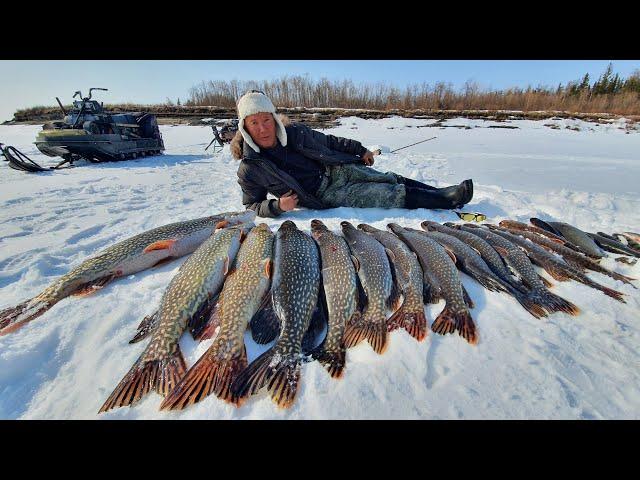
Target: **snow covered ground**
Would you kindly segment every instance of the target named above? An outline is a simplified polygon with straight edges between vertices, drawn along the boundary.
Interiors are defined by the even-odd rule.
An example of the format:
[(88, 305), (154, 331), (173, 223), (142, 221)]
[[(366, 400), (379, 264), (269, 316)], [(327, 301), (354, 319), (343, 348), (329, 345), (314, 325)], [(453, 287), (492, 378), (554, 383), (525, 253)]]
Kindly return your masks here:
[[(365, 342), (348, 351), (345, 378), (334, 381), (318, 363), (304, 364), (299, 395), (290, 410), (279, 410), (263, 392), (236, 409), (212, 396), (183, 412), (158, 412), (161, 398), (153, 392), (133, 408), (121, 408), (97, 416), (97, 411), (146, 346), (146, 342), (127, 344), (141, 319), (155, 310), (164, 290), (184, 259), (113, 282), (92, 297), (64, 300), (19, 331), (0, 338), (0, 419), (589, 419), (640, 419), (640, 291), (597, 273), (588, 274), (592, 279), (628, 294), (625, 305), (577, 282), (555, 283), (553, 291), (578, 305), (583, 311), (577, 318), (558, 313), (540, 321), (527, 314), (511, 297), (485, 290), (464, 274), (461, 278), (477, 305), (471, 311), (479, 331), (479, 344), (473, 347), (456, 335), (440, 336), (432, 333), (420, 344), (403, 331), (392, 332), (388, 351), (380, 357)], [(568, 120), (494, 122), (459, 118), (448, 120), (441, 127), (421, 128), (434, 120), (396, 118), (369, 120), (343, 117), (341, 126), (324, 132), (357, 139), (370, 147), (383, 147), (375, 168), (392, 171), (441, 187), (473, 177), (476, 195), (466, 210), (486, 213), (494, 223), (507, 218), (526, 222), (531, 216), (570, 223), (588, 231), (640, 231), (640, 131), (623, 121), (599, 124)], [(213, 136), (209, 127), (162, 126), (167, 151), (164, 156), (110, 164), (78, 164), (77, 168), (35, 175), (15, 171), (0, 163), (0, 308), (8, 307), (36, 294), (75, 265), (117, 241), (163, 224), (242, 208), (236, 168), (227, 148), (215, 156), (203, 150)], [(287, 218), (308, 232), (310, 219), (319, 218), (337, 232), (341, 219), (383, 227), (391, 221), (418, 228), (421, 220), (460, 221), (452, 212), (338, 208), (321, 212), (300, 210), (266, 221), (274, 231)], [(40, 126), (0, 126), (0, 141), (17, 147), (42, 165), (53, 165), (53, 160), (39, 154), (32, 143)], [(208, 347), (212, 340), (197, 344), (186, 334), (180, 344), (190, 367)], [(615, 261), (612, 253), (602, 265), (640, 279), (640, 265), (630, 266)], [(257, 345), (246, 335), (249, 362), (269, 347)], [(424, 308), (430, 324), (443, 307), (442, 303)], [(392, 154), (388, 151), (434, 136), (438, 138)], [(518, 129), (493, 128), (489, 126), (514, 126)]]

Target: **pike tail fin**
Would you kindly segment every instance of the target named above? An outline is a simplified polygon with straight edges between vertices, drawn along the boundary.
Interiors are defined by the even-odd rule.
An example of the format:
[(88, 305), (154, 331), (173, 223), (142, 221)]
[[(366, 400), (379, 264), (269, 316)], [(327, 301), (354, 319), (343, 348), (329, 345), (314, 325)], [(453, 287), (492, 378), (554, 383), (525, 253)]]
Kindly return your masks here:
[(186, 374), (160, 405), (160, 410), (181, 410), (202, 400), (212, 393), (221, 399), (237, 406), (241, 405), (243, 399), (234, 395), (231, 391), (232, 382), (247, 365), (246, 349), (243, 347), (241, 355), (230, 358), (220, 358), (216, 353), (215, 345), (212, 345)]
[(387, 323), (384, 317), (380, 318), (372, 317), (365, 312), (361, 317), (352, 317), (345, 327), (343, 338), (344, 345), (348, 348), (355, 346), (365, 339), (369, 342), (374, 351), (380, 354), (384, 353), (388, 345), (387, 338)]
[(398, 328), (403, 328), (413, 337), (420, 342), (424, 340), (427, 334), (427, 325), (426, 318), (421, 304), (419, 311), (409, 311), (406, 302), (387, 320), (387, 327), (388, 331), (392, 331)]
[(52, 307), (54, 303), (39, 301), (30, 306), (34, 299), (30, 299), (17, 305), (17, 306), (5, 309), (0, 312), (0, 336), (5, 335), (19, 329), (25, 324), (38, 317), (43, 314)]
[(574, 316), (580, 314), (580, 309), (574, 304), (547, 290), (542, 290), (538, 291), (532, 291), (530, 296), (534, 302), (550, 313), (561, 311)]
[(478, 336), (476, 331), (476, 327), (470, 314), (467, 309), (461, 312), (456, 312), (447, 305), (445, 307), (438, 317), (436, 318), (431, 327), (432, 331), (444, 335), (456, 331), (471, 344), (474, 345), (478, 343)]
[(547, 317), (547, 312), (543, 304), (539, 303), (539, 298), (534, 295), (532, 291), (525, 293), (515, 290), (511, 291), (511, 293), (514, 298), (520, 303), (522, 307), (526, 310), (533, 316), (538, 319), (542, 317)]
[(340, 346), (337, 350), (331, 350), (327, 349), (324, 342), (310, 352), (310, 353), (313, 358), (323, 365), (332, 377), (337, 379), (342, 377), (346, 361), (346, 350), (344, 346)]
[(266, 385), (273, 401), (281, 408), (287, 408), (291, 406), (295, 398), (300, 377), (301, 363), (301, 357), (297, 354), (283, 354), (277, 353), (275, 347), (266, 351), (244, 369), (232, 383), (231, 388), (231, 393), (240, 399), (256, 393)]
[(177, 384), (186, 371), (186, 364), (179, 347), (177, 345), (175, 352), (169, 357), (143, 362), (144, 354), (137, 360), (100, 409), (98, 413), (106, 412), (110, 409), (134, 404), (152, 390), (164, 396), (168, 394)]

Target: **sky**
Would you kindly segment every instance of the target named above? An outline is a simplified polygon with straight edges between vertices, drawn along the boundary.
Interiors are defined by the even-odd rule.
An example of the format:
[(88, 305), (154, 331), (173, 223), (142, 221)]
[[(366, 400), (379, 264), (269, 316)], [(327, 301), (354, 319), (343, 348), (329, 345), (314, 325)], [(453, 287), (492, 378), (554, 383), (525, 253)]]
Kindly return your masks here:
[(15, 110), (40, 105), (56, 105), (56, 95), (65, 104), (70, 104), (74, 91), (81, 90), (84, 96), (90, 87), (108, 88), (110, 92), (97, 92), (95, 98), (106, 103), (123, 103), (128, 102), (145, 104), (162, 103), (168, 99), (185, 101), (188, 97), (190, 88), (206, 80), (270, 80), (288, 75), (309, 75), (311, 79), (350, 80), (357, 84), (382, 82), (402, 88), (411, 84), (446, 82), (459, 89), (468, 81), (473, 81), (488, 89), (503, 89), (511, 87), (552, 86), (578, 79), (588, 72), (593, 81), (604, 72), (609, 62), (613, 62), (613, 70), (624, 78), (640, 67), (640, 60), (615, 60), (359, 60), (315, 60), (311, 61), (245, 60), (143, 60), (0, 60), (0, 122), (11, 119)]

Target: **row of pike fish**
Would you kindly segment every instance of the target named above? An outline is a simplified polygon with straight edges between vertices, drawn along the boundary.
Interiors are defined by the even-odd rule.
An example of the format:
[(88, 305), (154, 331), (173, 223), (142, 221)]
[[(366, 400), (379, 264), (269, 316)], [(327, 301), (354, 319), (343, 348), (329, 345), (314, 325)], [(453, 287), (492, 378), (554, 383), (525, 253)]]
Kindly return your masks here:
[[(133, 405), (153, 390), (165, 397), (160, 409), (182, 409), (212, 394), (237, 406), (265, 386), (278, 406), (290, 407), (296, 394), (303, 362), (317, 359), (335, 379), (343, 376), (346, 349), (366, 340), (379, 355), (388, 347), (388, 332), (402, 327), (420, 342), (428, 335), (423, 305), (445, 299), (445, 307), (430, 326), (432, 331), (441, 334), (457, 332), (471, 344), (478, 343), (478, 333), (470, 313), (473, 303), (461, 282), (458, 271), (463, 271), (489, 290), (511, 295), (536, 319), (557, 312), (578, 315), (579, 307), (549, 291), (551, 284), (532, 267), (537, 264), (558, 281), (574, 279), (624, 303), (623, 294), (587, 278), (585, 270), (597, 271), (629, 285), (632, 279), (598, 265), (604, 249), (630, 256), (640, 257), (640, 235), (626, 232), (624, 244), (616, 236), (603, 234), (604, 242), (567, 224), (531, 219), (531, 225), (506, 220), (497, 225), (482, 225), (422, 222), (422, 231), (389, 223), (387, 232), (364, 224), (341, 223), (342, 236), (330, 231), (320, 220), (311, 221), (311, 236), (298, 229), (292, 221), (285, 221), (274, 235), (265, 223), (255, 226), (253, 211), (227, 213), (163, 226), (119, 242), (79, 265), (32, 299), (0, 312), (0, 335), (7, 334), (39, 316), (65, 297), (87, 295), (106, 285), (109, 281), (191, 253), (168, 285), (157, 311), (143, 320), (130, 344), (150, 337), (150, 343), (101, 408), (100, 413), (119, 406)], [(216, 336), (208, 351), (188, 370), (179, 346), (179, 339), (188, 329), (197, 341)], [(248, 365), (243, 334), (249, 325), (253, 339), (262, 344), (276, 340), (271, 348)], [(326, 326), (327, 334), (317, 347), (314, 342)]]

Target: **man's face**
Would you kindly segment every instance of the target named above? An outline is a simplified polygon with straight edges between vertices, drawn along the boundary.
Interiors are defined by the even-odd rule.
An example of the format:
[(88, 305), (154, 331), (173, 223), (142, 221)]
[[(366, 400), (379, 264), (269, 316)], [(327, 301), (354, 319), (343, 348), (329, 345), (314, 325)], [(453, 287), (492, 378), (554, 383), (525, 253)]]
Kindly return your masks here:
[(246, 130), (250, 135), (255, 143), (261, 148), (273, 148), (276, 144), (276, 123), (272, 113), (257, 113), (246, 117), (244, 121), (244, 126)]

